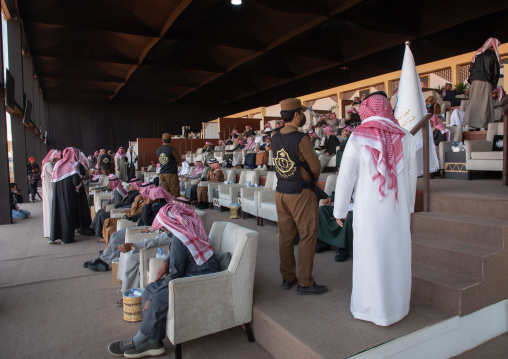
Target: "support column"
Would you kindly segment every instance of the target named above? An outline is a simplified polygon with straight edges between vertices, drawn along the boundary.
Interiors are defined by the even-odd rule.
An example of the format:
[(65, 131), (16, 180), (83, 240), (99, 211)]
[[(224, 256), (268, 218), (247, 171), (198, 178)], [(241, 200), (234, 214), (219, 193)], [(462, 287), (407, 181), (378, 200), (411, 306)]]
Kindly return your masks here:
[(27, 203), (29, 199), (27, 171), (27, 163), (28, 163), (25, 139), (25, 127), (23, 123), (22, 115), (11, 115), (12, 146), (13, 158), (14, 177), (15, 181), (19, 186), (22, 196)]
[(338, 116), (340, 119), (345, 118), (345, 114), (343, 110), (344, 106), (343, 105), (343, 97), (342, 93), (337, 93), (337, 102), (338, 106), (339, 116)]
[(3, 96), (0, 96), (0, 224), (12, 224), (12, 214), (10, 206), (9, 185), (10, 181), (9, 176), (8, 141), (7, 134), (5, 104)]
[(459, 65), (456, 64), (451, 66), (452, 78), (451, 82), (453, 85), (454, 87), (460, 80), (460, 65)]
[(391, 98), (393, 96), (392, 85), (393, 81), (389, 80), (385, 80), (387, 81), (384, 81), (385, 89), (386, 95), (387, 93), (388, 98)]

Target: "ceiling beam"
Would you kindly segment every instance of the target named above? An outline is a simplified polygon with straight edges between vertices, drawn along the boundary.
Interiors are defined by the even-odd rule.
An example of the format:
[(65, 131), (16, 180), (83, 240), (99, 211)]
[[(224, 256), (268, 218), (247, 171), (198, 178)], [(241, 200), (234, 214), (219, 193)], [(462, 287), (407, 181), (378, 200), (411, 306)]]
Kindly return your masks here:
[(182, 63), (166, 62), (160, 61), (152, 61), (148, 62), (144, 62), (141, 66), (151, 66), (155, 67), (174, 68), (188, 70), (201, 71), (206, 72), (219, 73), (223, 73), (224, 69), (214, 65), (206, 65), (200, 64)]
[(158, 32), (154, 30), (149, 30), (135, 29), (108, 24), (102, 24), (93, 26), (89, 21), (83, 20), (79, 21), (71, 17), (67, 17), (63, 19), (56, 20), (52, 19), (41, 19), (34, 17), (24, 17), (22, 22), (27, 23), (56, 26), (67, 28), (73, 28), (97, 31), (101, 31), (122, 34), (149, 37), (154, 37), (158, 36)]
[(138, 64), (136, 60), (125, 58), (121, 59), (115, 58), (109, 58), (94, 56), (96, 57), (84, 57), (80, 55), (76, 54), (63, 53), (59, 53), (48, 51), (31, 51), (31, 55), (34, 57), (41, 57), (54, 59), (69, 60), (78, 60), (86, 62), (95, 62), (116, 64), (127, 65), (131, 65)]
[(115, 94), (111, 96), (110, 101), (114, 98), (118, 92), (130, 78), (136, 69), (140, 66), (150, 50), (160, 41), (167, 32), (171, 26), (176, 20), (192, 1), (193, 0), (181, 0), (180, 4), (177, 6), (167, 19), (159, 33), (159, 37), (154, 37), (150, 42), (145, 48), (141, 54), (136, 64), (132, 66), (127, 74), (125, 79), (125, 83), (119, 84), (115, 90)]
[(119, 83), (124, 81), (124, 79), (119, 77), (111, 76), (104, 76), (90, 75), (80, 76), (76, 74), (71, 75), (69, 74), (47, 73), (48, 74), (41, 73), (37, 73), (38, 77), (42, 79), (54, 79), (83, 81), (100, 82)]
[(166, 39), (179, 41), (183, 41), (205, 46), (219, 46), (240, 49), (251, 51), (263, 51), (265, 47), (261, 44), (248, 43), (242, 40), (234, 40), (230, 39), (226, 40), (218, 37), (212, 37), (196, 35), (191, 35), (172, 34), (165, 36)]

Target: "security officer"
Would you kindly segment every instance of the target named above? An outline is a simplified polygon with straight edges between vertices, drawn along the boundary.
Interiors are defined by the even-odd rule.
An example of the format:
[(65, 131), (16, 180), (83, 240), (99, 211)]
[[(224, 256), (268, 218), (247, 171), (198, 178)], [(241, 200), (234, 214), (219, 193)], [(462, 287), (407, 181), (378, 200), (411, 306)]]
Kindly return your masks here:
[[(294, 284), (298, 283), (297, 294), (324, 294), (327, 290), (326, 286), (316, 284), (312, 276), (314, 255), (317, 241), (318, 205), (314, 189), (316, 180), (320, 173), (320, 161), (314, 153), (310, 138), (297, 130), (306, 123), (305, 110), (300, 100), (290, 98), (280, 102), (281, 110), (281, 116), (286, 125), (272, 138), (272, 149), (278, 182), (275, 197), (278, 220), (280, 271), (283, 278), (282, 289), (289, 290)], [(299, 234), (301, 238), (298, 247), (298, 279), (295, 272), (296, 266), (294, 252), (294, 239)]]
[(162, 136), (163, 145), (157, 151), (157, 156), (161, 165), (159, 174), (160, 184), (163, 187), (176, 198), (179, 197), (180, 192), (177, 166), (181, 161), (180, 156), (175, 148), (169, 145), (171, 141), (171, 133), (164, 133)]

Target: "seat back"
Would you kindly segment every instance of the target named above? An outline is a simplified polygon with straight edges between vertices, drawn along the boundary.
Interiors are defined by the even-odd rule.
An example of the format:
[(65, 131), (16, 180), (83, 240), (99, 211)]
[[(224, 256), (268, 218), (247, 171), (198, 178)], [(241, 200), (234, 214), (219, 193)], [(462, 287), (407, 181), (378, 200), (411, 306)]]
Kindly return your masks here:
[(450, 130), (450, 142), (462, 142), (462, 127), (460, 126), (450, 126), (446, 128)]
[(234, 169), (228, 169), (227, 168), (225, 177), (227, 182), (236, 183), (236, 170)]
[(245, 171), (245, 170), (240, 172), (240, 177), (238, 183), (242, 185), (245, 183), (247, 176), (247, 172), (250, 172), (249, 171)]
[(235, 149), (233, 148), (237, 147), (233, 144), (234, 145), (227, 145), (225, 148), (226, 151), (231, 151)]
[(252, 170), (254, 171), (244, 171), (241, 173), (246, 172), (245, 179), (245, 180), (242, 184), (246, 181), (250, 181), (251, 186), (252, 185), (255, 184), (259, 184), (259, 171), (258, 171)]
[(493, 141), (495, 135), (503, 135), (503, 127), (504, 123), (489, 123), (488, 126), (487, 132), (487, 136), (486, 140), (489, 141)]
[(269, 171), (271, 172), (268, 172), (266, 177), (265, 186), (266, 188), (270, 188), (271, 189), (273, 185), (273, 182), (276, 181), (276, 173), (273, 171)]
[(326, 179), (324, 192), (329, 196), (331, 196), (336, 187), (337, 175), (329, 175)]

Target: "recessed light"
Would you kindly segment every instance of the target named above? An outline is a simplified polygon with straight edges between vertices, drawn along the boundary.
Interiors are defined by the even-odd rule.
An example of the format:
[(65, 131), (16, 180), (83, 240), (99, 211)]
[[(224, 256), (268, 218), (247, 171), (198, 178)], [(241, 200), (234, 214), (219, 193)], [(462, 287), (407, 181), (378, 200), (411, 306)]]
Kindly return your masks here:
[(240, 5), (242, 4), (242, 0), (231, 0), (231, 4), (236, 5)]

